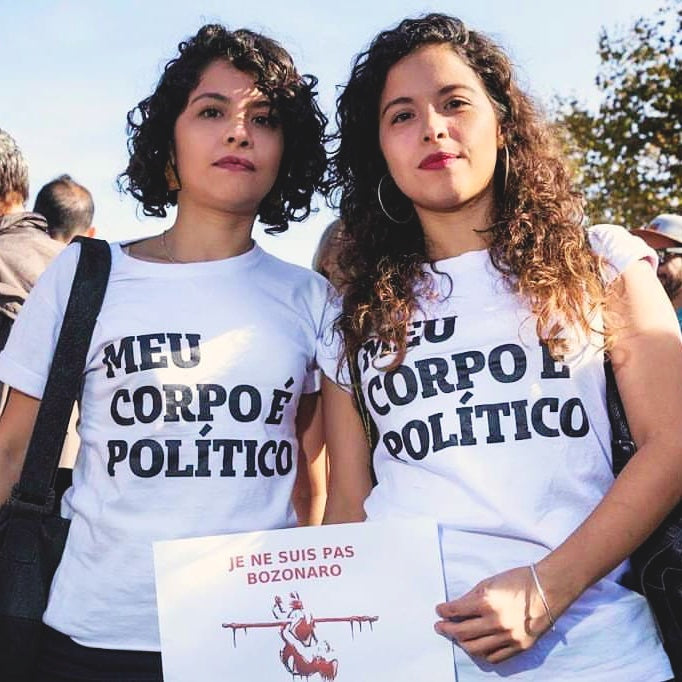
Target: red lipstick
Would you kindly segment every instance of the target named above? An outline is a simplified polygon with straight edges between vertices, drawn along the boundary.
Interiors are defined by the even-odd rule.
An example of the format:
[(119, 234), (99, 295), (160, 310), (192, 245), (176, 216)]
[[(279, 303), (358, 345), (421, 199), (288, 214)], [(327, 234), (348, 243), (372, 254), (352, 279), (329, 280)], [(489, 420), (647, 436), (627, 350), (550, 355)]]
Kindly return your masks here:
[(419, 165), (419, 169), (430, 170), (436, 170), (444, 168), (453, 160), (459, 158), (458, 155), (442, 152), (438, 152), (429, 155), (422, 160)]
[(244, 158), (230, 155), (221, 158), (212, 165), (229, 170), (240, 171), (255, 171), (255, 166), (251, 162)]

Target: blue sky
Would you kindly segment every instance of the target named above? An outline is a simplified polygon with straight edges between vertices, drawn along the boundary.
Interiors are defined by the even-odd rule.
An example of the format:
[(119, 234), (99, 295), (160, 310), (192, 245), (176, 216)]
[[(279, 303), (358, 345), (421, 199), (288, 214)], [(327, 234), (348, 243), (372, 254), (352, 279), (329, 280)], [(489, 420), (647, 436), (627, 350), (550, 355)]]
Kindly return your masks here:
[[(337, 86), (346, 81), (353, 55), (365, 47), (376, 33), (407, 16), (415, 16), (428, 11), (443, 11), (460, 17), (473, 27), (494, 37), (508, 50), (519, 70), (521, 83), (543, 103), (549, 103), (554, 94), (574, 94), (589, 104), (598, 101), (594, 80), (598, 68), (597, 41), (601, 26), (614, 30), (627, 27), (640, 15), (653, 14), (662, 0), (576, 0), (569, 2), (526, 0), (462, 0), (458, 2), (422, 3), (405, 0), (314, 2), (307, 0), (215, 1), (165, 0), (0, 0), (3, 30), (0, 45), (0, 62), (3, 66), (0, 102), (0, 126), (15, 137), (30, 164), (31, 195), (29, 207), (40, 186), (64, 171), (92, 190), (96, 205), (95, 222), (101, 236), (114, 241), (160, 232), (170, 221), (140, 218), (134, 200), (117, 194), (114, 177), (126, 166), (125, 113), (151, 92), (165, 62), (174, 55), (177, 43), (210, 21), (259, 30), (280, 41), (292, 54), (300, 70), (317, 74), (322, 105), (331, 119)], [(257, 227), (255, 235), (260, 244), (280, 257), (308, 265), (321, 230), (334, 216), (319, 200), (320, 212), (277, 238), (266, 235)]]

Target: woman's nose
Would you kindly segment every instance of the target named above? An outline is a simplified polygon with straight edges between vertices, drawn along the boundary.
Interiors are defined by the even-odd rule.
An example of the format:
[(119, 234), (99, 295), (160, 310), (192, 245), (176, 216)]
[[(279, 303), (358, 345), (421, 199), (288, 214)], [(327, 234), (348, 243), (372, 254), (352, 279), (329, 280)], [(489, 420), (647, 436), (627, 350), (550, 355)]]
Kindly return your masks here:
[(235, 145), (239, 147), (249, 147), (252, 142), (248, 128), (243, 118), (239, 118), (232, 121), (225, 134), (225, 144)]
[(423, 141), (427, 142), (445, 138), (447, 134), (447, 127), (443, 118), (439, 113), (432, 109), (427, 112), (424, 118)]

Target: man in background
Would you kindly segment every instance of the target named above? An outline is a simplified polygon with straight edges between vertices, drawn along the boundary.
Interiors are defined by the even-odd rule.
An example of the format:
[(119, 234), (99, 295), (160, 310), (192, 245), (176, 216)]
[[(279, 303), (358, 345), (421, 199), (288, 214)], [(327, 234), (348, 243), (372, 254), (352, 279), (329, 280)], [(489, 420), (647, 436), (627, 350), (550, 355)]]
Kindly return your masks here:
[[(52, 259), (62, 250), (63, 245), (51, 239), (47, 232), (47, 223), (43, 216), (24, 211), (29, 191), (28, 168), (21, 151), (12, 137), (0, 128), (0, 350), (4, 347), (12, 325), (33, 285)], [(0, 382), (0, 413), (4, 404), (4, 387)]]
[(682, 216), (671, 214), (661, 214), (655, 218), (647, 225), (639, 229), (632, 230), (632, 232), (646, 241), (648, 245), (656, 250), (659, 263), (657, 271), (658, 276), (675, 309), (682, 330)]
[(47, 221), (48, 234), (55, 240), (67, 244), (76, 236), (82, 235), (89, 237), (94, 237), (95, 229), (92, 224), (94, 213), (94, 205), (91, 193), (83, 186), (76, 182), (69, 175), (64, 174), (43, 186), (37, 195), (34, 206), (34, 212), (44, 216)]

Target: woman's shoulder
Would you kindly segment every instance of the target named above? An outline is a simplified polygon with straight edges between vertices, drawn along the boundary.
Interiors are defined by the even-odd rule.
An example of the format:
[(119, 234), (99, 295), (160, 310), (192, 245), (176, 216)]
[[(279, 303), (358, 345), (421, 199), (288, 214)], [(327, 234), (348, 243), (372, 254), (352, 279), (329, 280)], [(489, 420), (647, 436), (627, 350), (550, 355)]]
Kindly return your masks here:
[(326, 295), (329, 285), (328, 281), (321, 275), (309, 268), (298, 265), (281, 259), (265, 251), (263, 251), (263, 259), (259, 268), (267, 275), (278, 280), (283, 286), (287, 286), (296, 290), (307, 290), (313, 293)]
[(316, 272), (310, 269), (284, 261), (266, 252), (260, 262), (257, 270), (258, 290), (265, 299), (284, 307), (299, 318), (306, 320), (315, 334), (319, 334), (325, 320), (330, 303), (334, 295), (333, 289), (327, 280)]
[(323, 277), (311, 269), (291, 262), (274, 255), (263, 248), (263, 264), (274, 271), (285, 272), (291, 277), (295, 278), (310, 279), (320, 279), (325, 282)]
[(63, 309), (68, 298), (80, 255), (80, 245), (76, 242), (68, 245), (57, 254), (40, 276), (33, 289), (34, 297), (39, 297), (51, 304), (54, 309)]
[(657, 263), (656, 253), (640, 238), (632, 234), (624, 227), (612, 224), (598, 224), (587, 229), (591, 247), (595, 253), (602, 257), (608, 266), (605, 272), (606, 280), (615, 278), (621, 273), (633, 262), (640, 260), (647, 260), (655, 270)]

